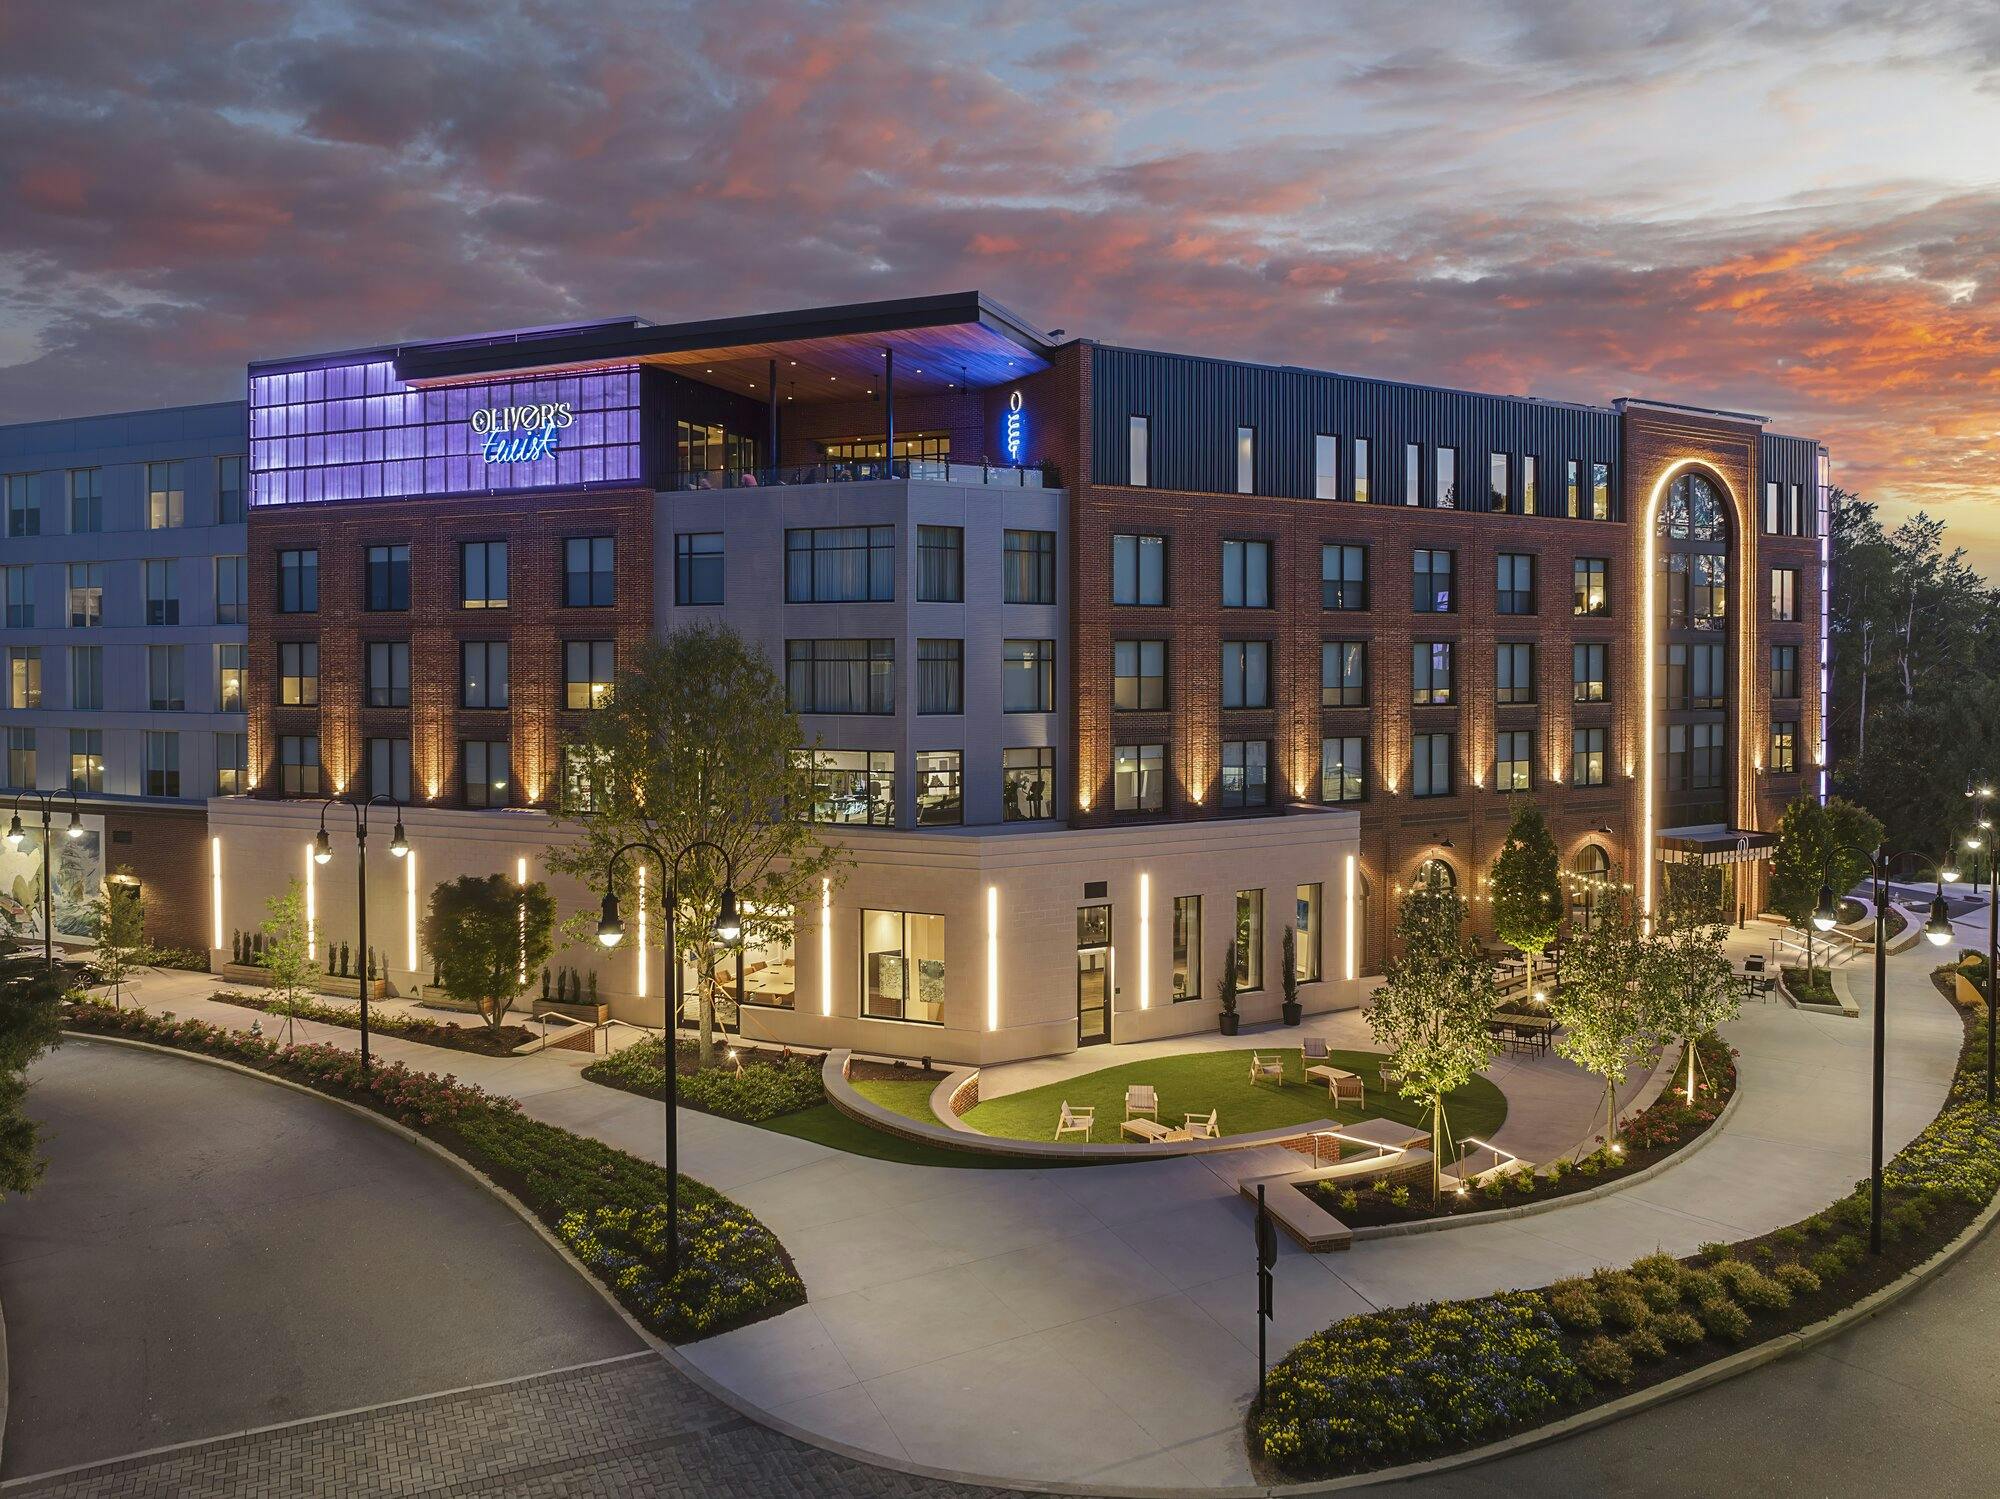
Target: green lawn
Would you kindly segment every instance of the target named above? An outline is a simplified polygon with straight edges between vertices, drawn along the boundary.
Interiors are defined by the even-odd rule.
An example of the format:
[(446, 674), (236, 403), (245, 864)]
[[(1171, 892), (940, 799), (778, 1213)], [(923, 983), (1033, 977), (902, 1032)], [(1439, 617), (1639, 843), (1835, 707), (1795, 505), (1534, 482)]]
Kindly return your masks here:
[(937, 1084), (933, 1081), (911, 1081), (887, 1079), (853, 1081), (851, 1085), (857, 1093), (875, 1103), (905, 1117), (929, 1124), (940, 1123), (929, 1105), (929, 1099)]
[[(1379, 1077), (1380, 1054), (1335, 1051), (1331, 1064), (1361, 1076), (1366, 1092), (1366, 1105), (1332, 1107), (1323, 1084), (1304, 1085), (1300, 1049), (1262, 1048), (1265, 1056), (1279, 1050), (1285, 1061), (1286, 1086), (1249, 1083), (1249, 1050), (1196, 1053), (1122, 1064), (1060, 1082), (979, 1103), (963, 1116), (966, 1123), (991, 1135), (1052, 1141), (1061, 1103), (1096, 1107), (1095, 1142), (1121, 1140), (1125, 1088), (1132, 1084), (1150, 1084), (1158, 1090), (1160, 1122), (1177, 1127), (1185, 1114), (1219, 1110), (1218, 1127), (1223, 1135), (1244, 1134), (1328, 1117), (1342, 1123), (1383, 1116), (1429, 1130), (1429, 1109), (1382, 1088)], [(1452, 1135), (1489, 1139), (1505, 1119), (1506, 1101), (1499, 1088), (1478, 1077), (1446, 1101)]]
[[(1007, 1158), (953, 1150), (901, 1138), (854, 1119), (829, 1103), (821, 1104), (758, 1122), (758, 1127), (871, 1158), (913, 1164), (963, 1169), (1041, 1169), (1079, 1167), (1087, 1169), (1089, 1163), (1053, 1162)], [(872, 1085), (906, 1089), (916, 1085), (891, 1083)]]

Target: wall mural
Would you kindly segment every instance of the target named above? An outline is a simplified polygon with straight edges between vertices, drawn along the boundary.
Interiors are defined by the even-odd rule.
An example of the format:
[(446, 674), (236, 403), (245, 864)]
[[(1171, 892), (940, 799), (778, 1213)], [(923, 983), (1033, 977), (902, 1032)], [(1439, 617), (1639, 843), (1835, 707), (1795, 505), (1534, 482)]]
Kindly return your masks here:
[[(105, 876), (103, 818), (86, 814), (81, 820), (85, 831), (77, 838), (66, 837), (67, 815), (59, 815), (53, 830), (52, 865), (54, 934), (58, 940), (87, 942), (94, 938), (96, 919), (90, 906), (102, 893)], [(23, 939), (39, 940), (42, 935), (42, 874), (41, 829), (23, 818), (25, 836), (17, 850), (0, 838), (0, 927)]]

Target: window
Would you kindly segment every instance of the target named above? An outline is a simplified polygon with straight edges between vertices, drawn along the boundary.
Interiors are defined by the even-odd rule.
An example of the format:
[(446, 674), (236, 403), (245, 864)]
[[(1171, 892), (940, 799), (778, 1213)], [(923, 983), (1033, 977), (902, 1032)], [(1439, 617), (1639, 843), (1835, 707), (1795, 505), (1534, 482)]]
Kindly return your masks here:
[(1367, 705), (1367, 643), (1363, 641), (1322, 641), (1322, 708), (1362, 707)]
[(215, 618), (217, 624), (238, 625), (247, 623), (247, 557), (240, 556), (220, 556), (215, 559)]
[[(963, 602), (963, 531), (960, 527), (920, 525), (917, 529), (917, 597), (919, 601)], [(1011, 539), (1016, 533), (1008, 532), (1010, 551)]]
[(812, 771), (813, 801), (806, 820), (824, 824), (894, 826), (896, 821), (895, 754), (887, 751), (803, 750), (796, 752)]
[(280, 703), (289, 706), (316, 706), (319, 701), (318, 645), (314, 642), (286, 642), (279, 645), (280, 671)]
[(317, 611), (319, 603), (318, 574), (318, 558), (316, 549), (284, 550), (279, 553), (279, 592), (278, 611), (285, 613), (308, 613)]
[(1123, 640), (1114, 642), (1114, 709), (1129, 711), (1152, 711), (1165, 709), (1165, 676), (1166, 642), (1162, 640)]
[(1610, 464), (1594, 461), (1591, 466), (1591, 507), (1590, 518), (1597, 520), (1609, 520), (1612, 514), (1610, 480)]
[(677, 533), (675, 540), (675, 603), (681, 606), (721, 605), (724, 601), (724, 534), (719, 532)]
[(1236, 891), (1235, 950), (1239, 991), (1252, 992), (1262, 989), (1264, 980), (1264, 890), (1257, 889)]
[(1766, 481), (1764, 488), (1763, 527), (1766, 534), (1781, 534), (1783, 519), (1780, 483)]
[(1510, 455), (1503, 453), (1491, 453), (1489, 457), (1489, 510), (1494, 513), (1507, 513), (1511, 507), (1510, 482)]
[(1047, 640), (1006, 640), (1003, 651), (1003, 712), (1049, 712), (1054, 710), (1054, 642)]
[(1236, 492), (1240, 494), (1250, 494), (1255, 492), (1254, 454), (1255, 450), (1255, 428), (1239, 425), (1236, 429), (1235, 447), (1236, 453)]
[(245, 711), (245, 697), (247, 682), (247, 647), (239, 643), (225, 643), (217, 646), (217, 683), (216, 702), (218, 712), (239, 713)]
[(462, 743), (463, 800), (468, 807), (481, 808), (504, 807), (512, 804), (512, 791), (509, 743), (504, 740), (469, 740)]
[[(77, 793), (101, 793), (103, 789), (103, 753), (102, 730), (71, 729), (69, 733), (70, 767), (68, 787)], [(242, 739), (247, 736), (217, 736)]]
[(787, 644), (787, 686), (789, 710), (796, 713), (839, 713), (889, 715), (894, 711), (894, 642), (890, 639), (788, 640)]
[(1770, 573), (1771, 593), (1770, 619), (1775, 622), (1792, 622), (1798, 619), (1798, 594), (1799, 570), (1792, 568), (1773, 568)]
[(461, 706), (468, 709), (506, 709), (510, 704), (510, 646), (505, 641), (468, 641), (461, 644)]
[(103, 682), (102, 647), (70, 647), (69, 654), (71, 707), (79, 710), (98, 711), (103, 709)]
[(1447, 613), (1455, 611), (1455, 595), (1453, 585), (1454, 552), (1447, 550), (1416, 549), (1413, 554), (1413, 608), (1415, 612)]
[(1582, 787), (1601, 786), (1605, 784), (1607, 731), (1600, 727), (1574, 729), (1572, 735), (1572, 761), (1570, 778), (1573, 785)]
[(786, 600), (791, 603), (892, 601), (894, 597), (894, 527), (884, 525), (790, 530), (786, 532)]
[(1322, 607), (1327, 610), (1344, 611), (1366, 611), (1368, 607), (1367, 549), (1357, 545), (1322, 545)]
[(1788, 500), (1789, 504), (1787, 534), (1794, 535), (1809, 535), (1802, 495), (1802, 487), (1795, 483), (1788, 486)]
[(219, 524), (242, 524), (245, 519), (245, 461), (242, 455), (220, 456), (217, 461), (218, 485), (217, 520)]
[(1531, 554), (1499, 553), (1496, 560), (1496, 612), (1503, 615), (1531, 615), (1536, 613), (1535, 578), (1535, 559)]
[(39, 535), (41, 530), (39, 500), (34, 482), (35, 475), (15, 474), (4, 476), (6, 509), (7, 535), (11, 537), (23, 537)]
[(1504, 642), (1496, 645), (1496, 703), (1503, 705), (1529, 704), (1536, 701), (1536, 648), (1532, 643)]
[(38, 777), (36, 730), (23, 727), (8, 727), (7, 735), (6, 785), (19, 788), (34, 788)]
[(1450, 796), (1453, 791), (1453, 735), (1449, 733), (1416, 734), (1412, 739), (1411, 791), (1412, 797), (1421, 798)]
[(1419, 706), (1445, 706), (1453, 703), (1453, 643), (1448, 641), (1415, 641), (1411, 646), (1413, 680), (1412, 703)]
[(1199, 894), (1174, 898), (1172, 925), (1172, 1000), (1177, 1001), (1200, 999), (1202, 986), (1202, 901)]
[(216, 771), (215, 794), (221, 796), (246, 794), (251, 788), (248, 777), (248, 736), (241, 733), (216, 733), (214, 737), (214, 752)]
[(1422, 501), (1421, 488), (1422, 451), (1420, 444), (1411, 443), (1405, 445), (1404, 484), (1404, 504), (1417, 507)]
[(1114, 812), (1157, 812), (1163, 808), (1164, 778), (1164, 746), (1157, 744), (1118, 745), (1114, 749)]
[(1115, 605), (1156, 606), (1165, 604), (1165, 567), (1167, 540), (1162, 536), (1120, 534), (1112, 537), (1113, 565), (1112, 601)]
[(468, 609), (507, 608), (509, 603), (509, 544), (505, 541), (477, 541), (463, 543), (460, 548), (461, 607)]
[(605, 708), (610, 703), (615, 677), (615, 640), (573, 640), (564, 642), (565, 708), (573, 710), (597, 710)]
[(1538, 513), (1538, 459), (1531, 455), (1523, 455), (1521, 461), (1522, 468), (1521, 513), (1525, 515), (1534, 515)]
[(407, 544), (369, 546), (366, 550), (365, 583), (364, 597), (366, 610), (374, 611), (406, 610), (409, 606), (409, 548)]
[(39, 647), (14, 646), (8, 649), (8, 707), (16, 709), (39, 709), (42, 700), (41, 651)]
[(1495, 735), (1495, 789), (1501, 791), (1524, 791), (1531, 788), (1532, 778), (1533, 733), (1529, 731), (1503, 731)]
[(69, 470), (67, 478), (69, 499), (69, 525), (72, 533), (97, 533), (102, 531), (102, 470), (97, 468)]
[(1369, 473), (1369, 444), (1367, 439), (1355, 438), (1352, 444), (1353, 471), (1352, 476), (1352, 498), (1355, 503), (1369, 503), (1371, 496)]
[(1572, 649), (1573, 702), (1594, 703), (1606, 701), (1608, 696), (1606, 670), (1607, 648), (1603, 643), (1575, 644)]
[(1142, 415), (1128, 416), (1128, 482), (1133, 486), (1144, 487), (1150, 484), (1150, 441), (1149, 418)]
[(147, 464), (148, 510), (148, 525), (150, 529), (176, 528), (184, 525), (185, 481), (185, 464), (181, 462), (155, 462)]
[(568, 537), (565, 542), (565, 573), (563, 603), (568, 607), (612, 607), (615, 602), (615, 538), (610, 536)]
[(1358, 803), (1366, 798), (1366, 740), (1359, 736), (1323, 737), (1321, 748), (1321, 801), (1328, 803)]
[(917, 643), (918, 665), (918, 695), (917, 712), (921, 714), (957, 715), (963, 713), (963, 642), (958, 639), (920, 639)]
[(146, 600), (146, 623), (150, 626), (179, 624), (180, 602), (178, 583), (178, 565), (176, 560), (147, 560), (143, 565)]
[(320, 762), (320, 742), (317, 736), (280, 736), (281, 792), (287, 796), (317, 796), (322, 794), (322, 776)]
[(146, 732), (143, 737), (144, 795), (158, 797), (176, 797), (180, 796), (179, 734), (172, 732)]
[(1567, 518), (1580, 518), (1582, 514), (1580, 463), (1576, 460), (1566, 460), (1564, 464), (1565, 478), (1565, 504), (1564, 513)]
[(1005, 748), (1002, 753), (1003, 821), (1041, 820), (1054, 814), (1054, 782), (1053, 749), (1046, 747)]
[(1221, 703), (1224, 708), (1268, 708), (1270, 704), (1269, 641), (1223, 641), (1221, 648)]
[(1321, 932), (1322, 886), (1318, 883), (1297, 885), (1295, 913), (1296, 934), (1295, 941), (1295, 975), (1300, 983), (1317, 981), (1321, 976)]
[(1269, 745), (1267, 741), (1224, 741), (1221, 746), (1221, 772), (1220, 805), (1225, 809), (1267, 806), (1269, 801), (1268, 771)]
[(1056, 602), (1055, 571), (1055, 532), (1030, 530), (1007, 530), (1004, 540), (1004, 602), (1048, 605)]
[(407, 738), (370, 738), (366, 741), (368, 776), (366, 788), (369, 795), (386, 795), (406, 803), (411, 799), (410, 742)]
[(408, 707), (410, 702), (410, 647), (408, 642), (376, 642), (367, 643), (366, 659), (365, 704), (370, 707)]
[(1717, 723), (1669, 724), (1664, 727), (1667, 749), (1667, 784), (1670, 790), (1718, 790), (1723, 784), (1724, 725)]
[(1314, 498), (1324, 500), (1337, 500), (1339, 496), (1339, 475), (1341, 443), (1337, 435), (1317, 434), (1314, 439)]
[(4, 577), (5, 599), (5, 623), (10, 628), (32, 628), (34, 624), (34, 607), (31, 569), (23, 564), (0, 568), (0, 577)]
[(941, 1025), (945, 994), (945, 917), (896, 911), (864, 910), (862, 914), (864, 985), (863, 1018)]
[(1775, 773), (1795, 773), (1797, 768), (1796, 751), (1797, 747), (1798, 725), (1796, 721), (1773, 721), (1771, 728), (1770, 759), (1770, 770)]
[(1593, 557), (1580, 557), (1573, 560), (1573, 614), (1577, 616), (1604, 616), (1609, 614), (1607, 585), (1608, 559)]
[(1457, 462), (1458, 449), (1451, 447), (1440, 446), (1436, 450), (1435, 504), (1437, 508), (1457, 509), (1458, 501)]
[(1222, 607), (1265, 608), (1270, 605), (1270, 543), (1264, 541), (1224, 540), (1222, 544)]
[(1799, 697), (1798, 663), (1798, 647), (1786, 644), (1770, 646), (1770, 696), (1774, 699), (1793, 699)]
[(959, 750), (918, 752), (916, 756), (916, 821), (919, 826), (956, 825), (963, 822), (962, 786), (962, 755)]
[(69, 623), (72, 628), (95, 628), (103, 625), (104, 566), (100, 563), (71, 563), (68, 569), (68, 607)]

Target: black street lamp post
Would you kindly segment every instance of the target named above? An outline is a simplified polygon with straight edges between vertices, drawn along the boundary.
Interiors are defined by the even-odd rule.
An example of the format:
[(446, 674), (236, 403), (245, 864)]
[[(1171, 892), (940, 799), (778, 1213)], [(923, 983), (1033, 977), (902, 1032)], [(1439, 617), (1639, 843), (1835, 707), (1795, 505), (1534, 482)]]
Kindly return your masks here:
[(358, 893), (358, 942), (360, 953), (360, 975), (358, 983), (360, 1002), (360, 1057), (363, 1074), (368, 1071), (370, 1064), (368, 1018), (369, 951), (367, 931), (367, 871), (366, 848), (369, 809), (379, 803), (394, 807), (396, 816), (390, 847), (392, 855), (402, 859), (409, 851), (402, 820), (402, 804), (387, 794), (375, 794), (364, 801), (347, 797), (330, 797), (324, 802), (313, 857), (321, 865), (328, 863), (333, 855), (325, 820), (327, 808), (337, 804), (349, 807), (354, 815), (357, 847)]
[(10, 847), (18, 851), (26, 836), (19, 814), (22, 796), (33, 796), (40, 804), (40, 848), (42, 863), (42, 895), (45, 968), (53, 969), (52, 868), (51, 863), (52, 803), (58, 795), (68, 794), (72, 801), (72, 811), (65, 833), (72, 840), (81, 837), (85, 830), (80, 819), (80, 806), (74, 791), (53, 790), (43, 791), (26, 790), (17, 794), (9, 828), (5, 836)]
[(743, 934), (733, 884), (733, 863), (724, 849), (706, 840), (692, 841), (669, 858), (660, 848), (644, 840), (625, 843), (609, 858), (598, 938), (606, 948), (618, 946), (625, 932), (616, 891), (618, 864), (629, 853), (649, 854), (660, 868), (665, 908), (664, 935), (667, 975), (666, 1011), (663, 1028), (663, 1068), (665, 1080), (666, 1226), (667, 1277), (670, 1281), (677, 1274), (679, 1261), (677, 1196), (677, 1059), (675, 1049), (681, 1009), (680, 966), (676, 949), (677, 888), (681, 861), (696, 849), (709, 850), (724, 863), (724, 884), (714, 927), (715, 939), (726, 945), (735, 944)]
[[(1884, 1100), (1885, 1089), (1887, 908), (1890, 852), (1879, 846), (1871, 859), (1872, 889), (1875, 911), (1872, 1109), (1870, 1253), (1881, 1254), (1883, 1238)], [(1942, 866), (1934, 866), (1938, 874), (1938, 886), (1923, 933), (1933, 945), (1942, 946), (1951, 939), (1952, 927), (1942, 892)], [(1821, 885), (1811, 924), (1825, 934), (1838, 922), (1835, 896), (1828, 882)]]

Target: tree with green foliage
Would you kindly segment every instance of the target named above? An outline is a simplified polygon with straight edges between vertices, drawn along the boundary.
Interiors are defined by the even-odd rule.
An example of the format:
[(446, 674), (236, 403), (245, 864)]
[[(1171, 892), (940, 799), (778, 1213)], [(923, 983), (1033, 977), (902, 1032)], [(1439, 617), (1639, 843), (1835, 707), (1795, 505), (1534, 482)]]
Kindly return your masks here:
[(270, 987), (278, 996), (274, 1006), (283, 1013), (309, 1001), (321, 969), (313, 954), (314, 946), (307, 922), (302, 883), (295, 878), (288, 881), (286, 887), (266, 901), (267, 916), (260, 926), (265, 937), (264, 964)]
[(1541, 808), (1527, 797), (1514, 800), (1510, 830), (1493, 866), (1491, 893), (1496, 936), (1531, 957), (1539, 955), (1556, 936), (1565, 906), (1557, 847)]
[(1384, 984), (1375, 991), (1368, 1018), (1375, 1040), (1390, 1053), (1384, 1066), (1397, 1074), (1397, 1091), (1405, 1098), (1431, 1104), (1434, 1206), (1440, 1197), (1447, 1124), (1444, 1105), (1447, 1096), (1465, 1085), (1494, 1058), (1495, 1044), (1489, 1026), (1498, 994), (1491, 962), (1463, 933), (1465, 901), (1434, 867), (1403, 896), (1398, 915), (1399, 956), (1390, 963)]
[(443, 988), (456, 1001), (473, 1005), (491, 1029), (498, 1030), (516, 998), (528, 987), (526, 975), (536, 973), (551, 956), (556, 915), (555, 900), (541, 881), (518, 886), (500, 874), (465, 877), (434, 887), (424, 922), (424, 941), (432, 955)]
[[(134, 969), (140, 965), (145, 946), (142, 905), (131, 887), (115, 877), (91, 903), (91, 911), (96, 923), (96, 947), (93, 962), (103, 983), (110, 988), (115, 1007), (122, 1005), (122, 988)], [(121, 866), (116, 875), (124, 875), (130, 872)]]
[(1721, 869), (1695, 865), (1672, 866), (1664, 883), (1655, 929), (1648, 943), (1648, 971), (1641, 986), (1652, 1002), (1651, 1024), (1659, 1034), (1681, 1038), (1688, 1064), (1684, 1095), (1689, 1106), (1694, 1105), (1698, 1069), (1696, 1039), (1737, 1016), (1739, 1004), (1725, 947), (1728, 918), (1723, 908)]
[(45, 1162), (38, 1157), (39, 1128), (24, 1109), (28, 1087), (26, 1072), (31, 1063), (58, 1042), (61, 1029), (61, 1005), (65, 981), (60, 969), (50, 972), (38, 951), (28, 951), (12, 937), (0, 939), (0, 1193), (31, 1191), (44, 1174)]
[(1594, 924), (1574, 937), (1565, 960), (1565, 982), (1551, 1000), (1551, 1014), (1557, 1025), (1555, 1052), (1605, 1081), (1607, 1147), (1616, 1141), (1616, 1091), (1628, 1071), (1647, 1056), (1654, 1036), (1652, 1004), (1645, 989), (1654, 956), (1635, 903), (1624, 889), (1614, 888), (1602, 892)]
[(1823, 807), (1810, 795), (1802, 795), (1781, 814), (1773, 856), (1768, 905), (1806, 932), (1808, 974), (1813, 970), (1813, 928), (1811, 920), (1822, 884), (1830, 885), (1837, 900), (1869, 874), (1873, 853), (1885, 835), (1882, 823), (1865, 810), (1842, 797), (1832, 797)]
[[(817, 910), (823, 881), (842, 879), (846, 853), (824, 841), (809, 812), (817, 804), (871, 795), (869, 785), (836, 784), (840, 778), (819, 769), (775, 669), (762, 651), (725, 627), (701, 625), (679, 628), (663, 638), (620, 643), (621, 662), (609, 702), (566, 735), (564, 751), (571, 778), (563, 797), (579, 835), (549, 854), (550, 866), (600, 891), (612, 856), (627, 842), (649, 843), (671, 860), (684, 849), (674, 887), (676, 961), (697, 975), (701, 1065), (713, 1063), (716, 997), (713, 933), (726, 877), (732, 877), (746, 945), (792, 941), (795, 910)], [(663, 930), (660, 872), (648, 855), (628, 855), (617, 867), (617, 894), (628, 911), (640, 897), (640, 870), (645, 870), (644, 898), (657, 931)], [(719, 845), (723, 858), (693, 844)]]

